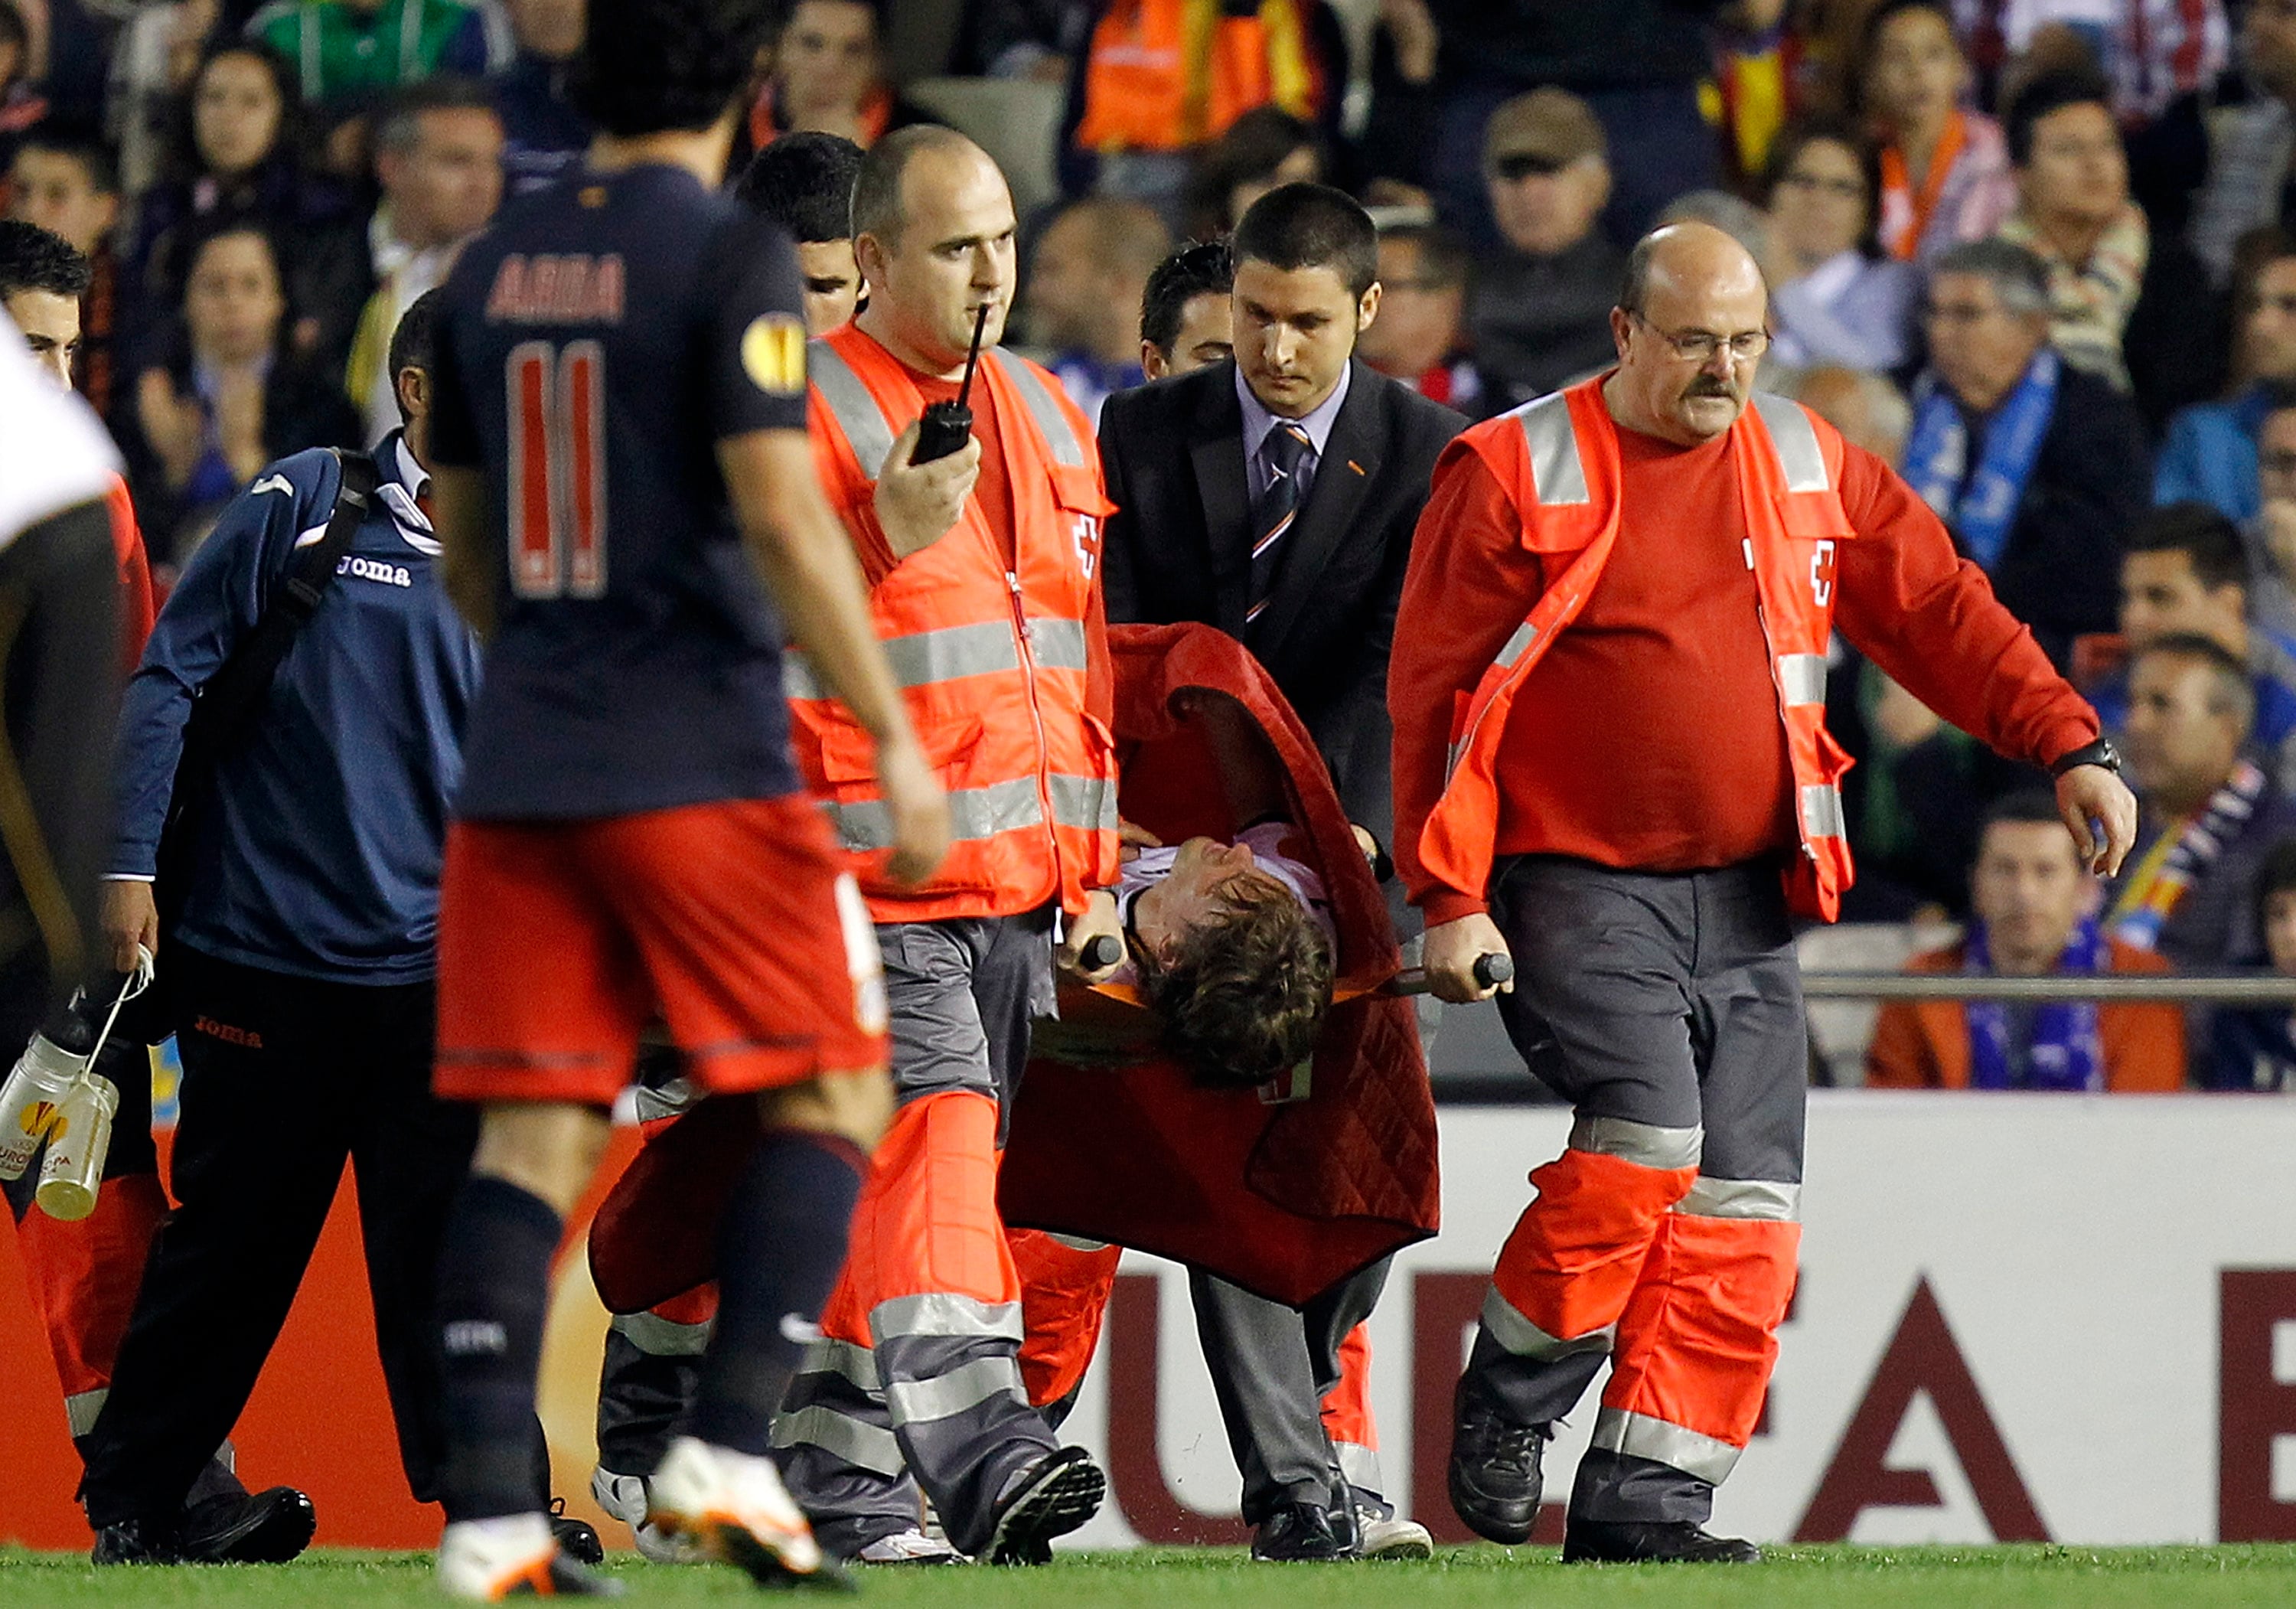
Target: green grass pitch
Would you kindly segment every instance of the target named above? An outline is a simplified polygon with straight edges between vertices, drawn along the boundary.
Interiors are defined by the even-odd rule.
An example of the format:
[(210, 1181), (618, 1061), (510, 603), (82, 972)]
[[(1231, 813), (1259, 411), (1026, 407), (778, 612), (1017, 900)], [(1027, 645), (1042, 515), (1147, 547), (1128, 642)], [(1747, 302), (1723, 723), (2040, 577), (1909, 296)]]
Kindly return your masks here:
[[(1333, 1609), (1355, 1605), (1418, 1609), (1574, 1609), (1575, 1605), (1685, 1605), (1704, 1609), (1894, 1606), (2296, 1605), (2296, 1545), (2112, 1549), (2053, 1547), (1781, 1548), (1761, 1567), (1561, 1567), (1554, 1549), (1443, 1548), (1432, 1563), (1307, 1566), (1252, 1565), (1238, 1550), (1203, 1549), (1069, 1555), (1045, 1570), (924, 1569), (862, 1572), (857, 1597), (808, 1596), (801, 1601), (964, 1609)], [(77, 1557), (0, 1549), (0, 1603), (10, 1609), (84, 1605), (176, 1605), (260, 1609), (298, 1605), (439, 1605), (426, 1555), (319, 1552), (289, 1566), (97, 1572)], [(735, 1603), (760, 1597), (742, 1575), (717, 1567), (662, 1568), (630, 1562), (617, 1564), (632, 1605)]]

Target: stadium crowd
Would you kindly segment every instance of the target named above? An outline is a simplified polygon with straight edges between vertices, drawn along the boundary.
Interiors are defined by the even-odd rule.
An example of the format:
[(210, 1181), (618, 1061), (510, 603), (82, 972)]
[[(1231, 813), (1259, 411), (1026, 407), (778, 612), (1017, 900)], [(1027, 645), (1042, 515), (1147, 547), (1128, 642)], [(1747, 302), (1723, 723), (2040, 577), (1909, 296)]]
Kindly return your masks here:
[[(1843, 918), (1951, 943), (1912, 956), (1920, 973), (2021, 974), (2296, 968), (2296, 0), (789, 0), (758, 53), (726, 174), (791, 237), (814, 337), (816, 456), (879, 607), (1001, 612), (1024, 588), (1083, 644), (1106, 622), (1021, 566), (906, 603), (887, 576), (958, 521), (1105, 521), (1107, 620), (1221, 625), (1293, 710), (1383, 878), (1396, 843), (1390, 644), (1439, 454), (1488, 421), (1618, 362), (1654, 271), (1645, 236), (1687, 222), (1697, 274), (1734, 285), (1744, 262), (1767, 288), (1759, 329), (1669, 336), (1875, 455), (1943, 523), (2037, 647), (2000, 648), (2001, 685), (2056, 669), (2095, 707), (2141, 811), (2134, 854), (2109, 882), (2061, 826), (2038, 734), (2053, 716), (2012, 714), (1894, 658), (1896, 677), (1836, 635), (1786, 659), (1816, 662), (1824, 724), (1853, 760), (1841, 820), (1859, 870)], [(245, 866), (200, 911), (176, 916), (200, 1001), (237, 1022), (258, 1003), (295, 1025), (260, 1041), (186, 1050), (188, 1074), (243, 1083), (246, 1110), (201, 1126), (193, 1210), (153, 1242), (157, 1186), (113, 1189), (120, 1234), (158, 1249), (117, 1359), (60, 1354), (94, 1522), (122, 1559), (152, 1514), (211, 1506), (165, 1545), (226, 1556), (308, 1506), (232, 1477), (226, 1441), (348, 1155), (370, 1220), (378, 1312), (412, 1486), (448, 1494), (458, 1464), (422, 1424), (441, 1243), (469, 1266), (437, 1293), (450, 1352), (493, 1252), (451, 1202), (480, 1137), (467, 1107), (443, 1126), (428, 1102), (439, 842), (478, 654), (427, 568), (455, 561), (432, 485), (469, 480), (480, 438), (454, 385), (455, 266), (498, 249), (505, 200), (547, 192), (602, 133), (569, 91), (585, 0), (0, 0), (0, 301), (35, 357), (94, 406), (127, 466), (113, 538), (136, 636), (107, 928), (157, 938), (163, 819), (193, 689), (261, 613), (258, 562), (332, 542), (343, 499), (383, 531), (340, 561), (411, 594), (328, 677), (309, 655), (287, 675), (316, 715), (279, 762), (339, 776), (345, 821), (393, 799), (381, 849), (302, 834), (258, 792), (216, 801), (245, 839)], [(1042, 1392), (965, 1401), (924, 1430), (901, 1394), (1036, 1363), (1000, 1330), (886, 1329), (918, 1259), (897, 1156), (988, 1153), (1048, 980), (1032, 914), (867, 891), (896, 989), (962, 972), (991, 1021), (979, 1078), (907, 1066), (895, 1030), (905, 1115), (991, 1096), (977, 1137), (898, 1118), (853, 1213), (856, 1255), (786, 1400), (720, 1401), (700, 1359), (759, 1315), (726, 1296), (640, 1305), (609, 1345), (598, 1491), (664, 1556), (677, 1546), (651, 1525), (645, 1485), (684, 1408), (773, 1429), (791, 1483), (831, 1549), (883, 1560), (947, 1556), (914, 1513), (920, 1484), (964, 1552), (1025, 1561), (1089, 1509)], [(1136, 977), (1189, 1063), (1265, 1078), (1300, 1060), (1345, 950), (1304, 850), (1283, 837), (1195, 851), (1129, 830), (1122, 882), (1066, 889), (1066, 959), (1120, 911)], [(1324, 1557), (1415, 1545), (1380, 1492), (1375, 1463), (1349, 1465), (1380, 1264), (1301, 1314), (1205, 1274), (1193, 1293), (1265, 1557)], [(1875, 1028), (1865, 1081), (1874, 1087), (2296, 1092), (2296, 1032), (2285, 1010), (1896, 1004)], [(964, 321), (931, 326), (930, 268), (898, 228), (946, 168), (950, 228), (969, 228), (1004, 162), (1021, 216), (1013, 335), (983, 369), (982, 436), (1027, 415), (1055, 491), (1041, 511), (969, 447), (937, 464), (886, 425), (896, 396), (956, 405)], [(799, 767), (853, 848), (900, 841), (864, 766), (868, 738), (792, 658)], [(289, 1117), (258, 1098), (274, 1057), (345, 1035), (373, 1063), (361, 1099)], [(1945, 628), (1923, 615), (1948, 584), (1898, 572), (1878, 653), (1911, 654)], [(275, 1142), (309, 1160), (291, 1199), (234, 1194), (234, 1145)], [(263, 1314), (233, 1309), (252, 1215), (296, 1219), (263, 1283)], [(1355, 219), (1375, 226), (1375, 287), (1324, 272), (1331, 308), (1301, 304), (1298, 276), (1353, 259)], [(530, 323), (624, 289), (490, 282)], [(534, 1240), (572, 1162), (554, 1159), (499, 1213)], [(1248, 320), (1306, 331), (1300, 376), (1260, 374)], [(1529, 1367), (1491, 1318), (1473, 1367), (1498, 1396)], [(1192, 920), (1256, 947), (1241, 985), (1189, 946)], [(488, 1478), (520, 1487), (539, 1457), (514, 1413)], [(186, 1334), (238, 1334), (194, 1381), (164, 1372)], [(408, 708), (379, 716), (355, 661), (405, 673)], [(373, 452), (357, 496), (308, 448)], [(1314, 487), (1351, 471), (1366, 487), (1344, 522)], [(1226, 521), (1250, 547), (1237, 573), (1205, 571)], [(655, 1068), (648, 1115), (682, 1110), (680, 1070)], [(771, 341), (740, 341), (758, 387), (784, 370)], [(1102, 486), (1066, 480), (1096, 431)], [(1098, 710), (1081, 716), (1071, 772), (1087, 772)], [(1044, 1536), (1007, 1536), (1014, 1508), (1036, 1503)], [(1235, 472), (1185, 466), (1225, 440)]]

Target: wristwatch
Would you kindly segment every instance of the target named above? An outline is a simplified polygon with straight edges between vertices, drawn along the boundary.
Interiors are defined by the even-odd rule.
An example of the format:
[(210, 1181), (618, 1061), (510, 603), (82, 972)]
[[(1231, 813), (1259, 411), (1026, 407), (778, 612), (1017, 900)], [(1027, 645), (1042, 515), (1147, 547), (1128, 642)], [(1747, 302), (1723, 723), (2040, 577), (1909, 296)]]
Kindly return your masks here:
[(2117, 775), (2122, 770), (2122, 756), (2108, 738), (2101, 737), (2094, 742), (2067, 753), (2051, 764), (2048, 768), (2052, 777), (2061, 777), (2070, 769), (2083, 766), (2097, 766)]

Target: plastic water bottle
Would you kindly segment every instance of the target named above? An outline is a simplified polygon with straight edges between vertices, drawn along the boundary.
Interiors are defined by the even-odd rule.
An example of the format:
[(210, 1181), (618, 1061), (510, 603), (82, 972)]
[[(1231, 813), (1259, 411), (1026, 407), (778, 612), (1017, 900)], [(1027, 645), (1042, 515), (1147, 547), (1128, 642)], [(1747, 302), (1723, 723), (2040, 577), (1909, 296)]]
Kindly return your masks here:
[(37, 1205), (52, 1219), (77, 1222), (94, 1212), (119, 1103), (118, 1088), (110, 1080), (94, 1073), (83, 1073), (67, 1095), (48, 1138), (48, 1145), (35, 1196)]
[[(86, 1023), (86, 1039), (76, 1050), (67, 1047), (78, 1034), (66, 1034), (66, 1043), (60, 1043), (45, 1030), (36, 1033), (0, 1091), (0, 1179), (19, 1179), (55, 1125), (65, 1098), (81, 1080), (97, 1029)], [(81, 1027), (75, 1013), (70, 1021)]]

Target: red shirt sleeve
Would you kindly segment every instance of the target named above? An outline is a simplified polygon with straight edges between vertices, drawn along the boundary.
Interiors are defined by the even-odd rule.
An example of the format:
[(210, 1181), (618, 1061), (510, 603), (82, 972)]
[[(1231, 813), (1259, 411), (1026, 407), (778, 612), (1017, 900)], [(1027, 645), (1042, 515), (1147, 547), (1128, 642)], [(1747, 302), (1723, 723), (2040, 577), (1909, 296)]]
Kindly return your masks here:
[(1905, 481), (1873, 454), (1845, 443), (1841, 497), (1856, 536), (1840, 545), (1836, 624), (1849, 641), (1939, 716), (2010, 758), (2042, 766), (2096, 739), (2100, 729), (2095, 712), (2055, 669), (2030, 631), (1998, 602), (1983, 571), (1958, 556), (1942, 523)]
[(1526, 619), (1545, 588), (1541, 561), (1524, 544), (1522, 521), (1512, 500), (1472, 440), (1463, 437), (1446, 447), (1434, 471), (1431, 496), (1416, 528), (1391, 650), (1387, 692), (1392, 721), (1396, 834), (1394, 858), (1412, 900), (1433, 926), (1487, 909), (1483, 889), (1456, 889), (1433, 881), (1416, 854), (1421, 833), (1442, 791), (1455, 718), (1507, 639)]

